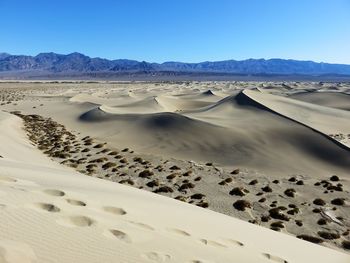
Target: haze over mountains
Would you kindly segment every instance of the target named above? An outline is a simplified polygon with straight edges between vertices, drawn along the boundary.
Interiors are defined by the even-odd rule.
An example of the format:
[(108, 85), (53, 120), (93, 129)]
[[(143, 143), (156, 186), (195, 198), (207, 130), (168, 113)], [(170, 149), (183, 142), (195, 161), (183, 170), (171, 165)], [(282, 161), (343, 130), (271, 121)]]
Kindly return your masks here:
[(58, 54), (52, 53), (41, 53), (36, 56), (12, 55), (5, 53), (0, 53), (0, 74), (2, 77), (7, 76), (25, 75), (26, 76), (36, 76), (46, 74), (50, 74), (50, 76), (83, 73), (106, 73), (110, 74), (137, 73), (177, 74), (181, 73), (202, 74), (241, 74), (245, 75), (254, 74), (289, 75), (350, 75), (350, 65), (341, 64), (319, 63), (311, 61), (305, 61), (278, 59), (250, 59), (238, 61), (236, 60), (230, 60), (209, 62), (209, 61), (197, 63), (172, 62), (154, 63), (124, 59), (111, 60), (100, 58), (92, 58), (77, 52), (66, 55)]

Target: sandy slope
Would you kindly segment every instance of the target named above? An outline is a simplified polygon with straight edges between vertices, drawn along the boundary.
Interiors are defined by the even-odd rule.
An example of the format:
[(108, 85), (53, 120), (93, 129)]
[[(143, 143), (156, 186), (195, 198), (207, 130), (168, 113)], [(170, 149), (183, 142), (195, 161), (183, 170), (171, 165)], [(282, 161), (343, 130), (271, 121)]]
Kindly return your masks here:
[[(202, 193), (209, 205), (209, 209), (269, 227), (277, 220), (262, 222), (271, 207), (283, 206), (290, 211), (294, 205), (299, 212), (290, 216), (291, 220), (283, 222), (284, 228), (277, 230), (294, 235), (306, 234), (318, 237), (319, 231), (336, 232), (341, 236), (334, 240), (323, 239), (324, 245), (341, 249), (341, 242), (348, 239), (350, 154), (344, 139), (349, 133), (348, 111), (313, 104), (293, 99), (293, 95), (317, 90), (347, 93), (350, 89), (346, 84), (329, 85), (317, 83), (214, 83), (60, 83), (44, 84), (40, 83), (2, 84), (0, 92), (1, 108), (8, 111), (19, 110), (25, 114), (38, 114), (63, 124), (70, 131), (77, 135), (77, 141), (72, 141), (79, 153), (67, 159), (55, 160), (67, 164), (83, 157), (87, 159), (77, 166), (77, 170), (87, 172), (86, 167), (92, 159), (99, 157), (119, 164), (115, 171), (103, 169), (99, 163), (95, 172), (88, 175), (120, 183), (134, 182), (134, 186), (150, 191), (156, 190), (147, 184), (156, 179), (162, 185), (173, 188), (174, 192), (161, 194), (198, 204), (190, 199), (193, 194)], [(208, 238), (228, 246), (225, 238), (231, 238), (247, 244), (246, 234), (226, 236), (227, 229), (240, 229), (227, 221), (218, 221), (217, 236), (209, 222), (217, 218), (227, 218), (221, 215), (212, 219), (212, 213), (186, 204), (179, 204), (189, 210), (182, 213), (190, 216), (184, 219), (174, 215), (179, 203), (135, 190), (119, 190), (128, 188), (77, 174), (73, 171), (46, 159), (29, 144), (18, 126), (18, 119), (3, 115), (3, 125), (12, 129), (2, 129), (1, 141), (11, 143), (11, 149), (4, 144), (1, 148), (4, 159), (0, 159), (6, 172), (5, 176), (13, 175), (17, 181), (3, 184), (13, 192), (18, 182), (28, 182), (30, 191), (17, 193), (24, 194), (14, 207), (22, 207), (21, 203), (46, 203), (25, 206), (25, 215), (47, 210), (55, 211), (58, 206), (61, 212), (39, 213), (47, 216), (48, 228), (59, 226), (59, 230), (54, 234), (61, 238), (67, 225), (89, 225), (93, 227), (76, 227), (92, 235), (100, 236), (106, 251), (114, 256), (112, 238), (104, 243), (105, 235), (129, 241), (135, 239), (138, 246), (130, 253), (135, 256), (134, 263), (146, 256), (140, 255), (152, 251), (170, 255), (172, 262), (190, 262), (204, 253), (205, 262), (225, 262), (225, 252), (222, 260), (217, 260), (217, 252), (200, 248), (194, 248), (195, 254), (177, 253), (171, 255), (171, 251), (183, 250), (187, 243), (175, 244), (166, 228), (180, 228), (191, 234), (190, 240), (196, 242), (202, 238), (200, 233), (208, 233)], [(139, 235), (130, 226), (126, 216), (131, 216), (131, 221), (140, 221), (159, 230), (151, 232), (156, 236), (157, 251), (151, 246), (139, 249)], [(83, 136), (92, 136), (96, 142), (107, 143), (106, 148), (119, 150), (122, 157), (118, 160), (91, 145), (90, 154), (80, 154), (84, 146)], [(238, 211), (232, 207), (233, 202), (242, 197), (231, 194), (235, 186), (251, 191), (243, 197), (253, 203), (249, 211)], [(318, 225), (318, 220), (329, 216), (315, 211), (318, 206), (312, 203), (315, 198), (322, 198), (326, 203), (323, 209), (333, 217), (343, 217), (342, 226), (331, 220), (326, 225)], [(127, 214), (118, 217), (121, 221), (115, 225), (103, 210), (103, 206), (114, 206), (125, 209)], [(258, 251), (275, 254), (292, 262), (288, 256), (293, 254), (280, 254), (278, 249), (268, 251), (264, 233), (259, 240)], [(341, 181), (332, 183), (332, 187), (341, 183), (341, 192), (326, 189), (319, 181), (328, 180), (332, 174), (337, 174)], [(155, 218), (131, 213), (133, 207), (120, 202), (124, 197), (141, 211), (147, 207), (147, 214), (162, 214)], [(34, 195), (31, 190), (40, 194), (45, 187), (65, 192), (64, 196), (47, 199), (48, 195)], [(151, 169), (154, 173), (152, 178), (139, 179), (139, 172), (143, 169)], [(173, 165), (181, 166), (175, 179), (167, 179)], [(330, 203), (335, 198), (344, 198), (345, 205), (336, 207)], [(297, 190), (294, 197), (287, 197), (283, 191), (291, 188)], [(134, 157), (141, 157), (151, 162), (145, 165), (135, 162)], [(336, 96), (332, 96), (332, 105), (339, 105), (344, 102)], [(178, 187), (191, 182), (194, 188), (183, 191)], [(92, 242), (93, 237), (88, 235), (89, 249), (100, 242)], [(193, 177), (182, 177), (188, 169), (193, 170)], [(204, 222), (203, 226), (194, 226), (198, 217)], [(19, 228), (17, 236), (22, 232), (40, 230)], [(231, 171), (240, 167), (241, 173), (232, 176)], [(33, 245), (35, 238), (31, 237), (23, 243)], [(114, 227), (128, 235), (108, 230)], [(169, 257), (164, 255), (156, 259), (161, 262)], [(163, 172), (156, 169), (157, 165), (163, 165)], [(261, 190), (270, 185), (272, 192)], [(303, 227), (296, 225), (297, 221), (303, 221)], [(79, 236), (78, 242), (84, 244), (83, 237)], [(75, 214), (88, 217), (71, 218)], [(250, 182), (257, 179), (258, 183), (251, 186)], [(130, 148), (128, 152), (121, 152), (122, 148)], [(191, 220), (193, 207), (196, 215)], [(249, 224), (248, 229), (258, 229)], [(180, 248), (169, 251), (171, 246)], [(125, 159), (126, 165), (118, 162)], [(74, 244), (73, 248), (84, 249)], [(233, 256), (228, 251), (227, 258)], [(202, 181), (195, 181), (200, 176)]]
[(311, 92), (313, 93), (307, 92), (301, 92), (290, 96), (291, 98), (311, 103), (329, 107), (336, 108), (344, 110), (350, 110), (350, 95), (345, 93), (337, 92)]
[(242, 262), (310, 262), (310, 258), (318, 262), (348, 262), (350, 256), (306, 242), (232, 218), (139, 190), (82, 175), (56, 164), (45, 157), (28, 143), (22, 130), (20, 118), (1, 112), (0, 117), (1, 154), (0, 179), (1, 202), (0, 231), (1, 262), (186, 262), (232, 262), (232, 260)]
[(306, 125), (325, 134), (333, 134), (338, 133), (349, 134), (350, 132), (349, 122), (350, 118), (350, 112), (342, 110), (326, 107), (282, 97), (264, 93), (245, 90), (244, 93), (249, 97), (260, 104), (282, 115)]

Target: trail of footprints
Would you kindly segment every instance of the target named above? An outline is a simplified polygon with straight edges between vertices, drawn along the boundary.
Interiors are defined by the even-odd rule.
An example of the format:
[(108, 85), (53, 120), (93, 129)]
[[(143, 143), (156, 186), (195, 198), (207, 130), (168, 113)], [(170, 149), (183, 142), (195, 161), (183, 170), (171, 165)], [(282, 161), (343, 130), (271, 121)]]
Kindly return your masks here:
[[(69, 198), (64, 191), (57, 189), (45, 189), (40, 192), (46, 195), (50, 196), (53, 198), (52, 202), (38, 202), (34, 204), (34, 208), (50, 213), (58, 213), (62, 212), (61, 208), (54, 204), (55, 198), (64, 198), (65, 201), (72, 206), (89, 207), (87, 202), (75, 199)], [(57, 219), (57, 223), (63, 226), (70, 227), (92, 227), (98, 224), (98, 222), (89, 216), (81, 215), (70, 215)], [(239, 241), (231, 239), (225, 239), (225, 243), (214, 240), (200, 238), (196, 240), (205, 246), (209, 246), (213, 248), (224, 249), (229, 249), (230, 246), (237, 247), (244, 247), (243, 243)], [(129, 244), (133, 243), (133, 238), (125, 232), (115, 228), (107, 228), (105, 231), (105, 236), (113, 237), (122, 242)], [(142, 253), (141, 257), (150, 261), (157, 262), (166, 262), (172, 259), (172, 256), (166, 253), (155, 251)], [(123, 208), (112, 206), (102, 206), (100, 209), (101, 212), (117, 217), (127, 215), (127, 211)], [(169, 227), (164, 229), (168, 233), (181, 238), (193, 238), (193, 236), (187, 231), (181, 229)], [(130, 220), (126, 220), (128, 224), (146, 230), (156, 233), (156, 229), (153, 227), (143, 223)], [(281, 263), (287, 263), (287, 261), (276, 256), (266, 253), (262, 253), (261, 256), (274, 262)], [(0, 183), (3, 182), (14, 184), (18, 181), (11, 177), (0, 176)], [(187, 262), (208, 263), (209, 261), (198, 259), (194, 259)]]

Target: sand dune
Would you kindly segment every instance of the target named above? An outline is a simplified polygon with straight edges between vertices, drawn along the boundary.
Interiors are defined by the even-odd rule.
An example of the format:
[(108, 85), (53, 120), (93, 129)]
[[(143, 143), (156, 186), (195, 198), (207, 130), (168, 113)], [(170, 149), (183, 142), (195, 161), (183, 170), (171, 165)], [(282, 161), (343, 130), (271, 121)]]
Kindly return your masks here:
[[(286, 234), (308, 239), (336, 249), (346, 251), (350, 225), (348, 207), (350, 157), (347, 141), (349, 130), (349, 112), (330, 105), (342, 105), (344, 96), (325, 96), (333, 101), (324, 106), (317, 98), (307, 103), (296, 98), (307, 91), (323, 92), (335, 89), (334, 94), (347, 92), (347, 84), (297, 83), (190, 82), (186, 83), (45, 83), (1, 84), (0, 97), (2, 111), (20, 111), (24, 122), (12, 115), (1, 113), (0, 146), (0, 194), (3, 198), (3, 208), (0, 246), (7, 261), (70, 262), (73, 257), (76, 262), (114, 262), (117, 255), (119, 262), (231, 262), (234, 258), (241, 262), (309, 262), (311, 257), (318, 262), (347, 262), (348, 256), (295, 238)], [(230, 216), (215, 213), (196, 206), (204, 207)], [(284, 233), (275, 233), (256, 224)], [(291, 252), (290, 247), (295, 247), (300, 253)], [(251, 207), (239, 210), (244, 203)], [(53, 250), (62, 243), (68, 246)], [(253, 224), (240, 221), (232, 217), (240, 218)]]
[(302, 92), (290, 96), (290, 99), (291, 98), (311, 103), (324, 106), (341, 109), (342, 110), (350, 110), (350, 95), (345, 93), (335, 92)]
[[(309, 262), (311, 258), (319, 262), (347, 262), (349, 258), (347, 255), (278, 233), (232, 218), (143, 191), (82, 175), (56, 164), (45, 157), (28, 143), (19, 118), (1, 112), (0, 117), (1, 136), (4, 141), (11, 142), (11, 148), (6, 144), (0, 144), (0, 151), (3, 156), (0, 160), (0, 186), (2, 198), (1, 230), (1, 258), (3, 262), (72, 262), (95, 262), (99, 261), (108, 262), (231, 262), (235, 260), (241, 262)], [(12, 123), (12, 133), (8, 128), (8, 122)]]
[[(303, 124), (327, 135), (340, 134), (350, 134), (350, 128), (347, 121), (350, 119), (350, 112), (342, 110), (326, 107), (304, 102), (294, 100), (278, 96), (245, 90), (244, 93), (256, 102), (277, 113)], [(340, 141), (346, 145), (347, 145), (347, 141)]]

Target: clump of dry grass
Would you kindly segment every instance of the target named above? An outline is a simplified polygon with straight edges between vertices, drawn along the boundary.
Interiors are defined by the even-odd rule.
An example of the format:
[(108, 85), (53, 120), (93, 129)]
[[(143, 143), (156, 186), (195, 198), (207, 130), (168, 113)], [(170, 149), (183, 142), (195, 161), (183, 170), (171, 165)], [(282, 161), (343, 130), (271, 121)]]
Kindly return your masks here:
[(326, 203), (323, 199), (319, 198), (315, 198), (317, 199), (314, 199), (313, 204), (317, 205), (322, 206), (326, 205)]
[(258, 180), (254, 179), (248, 183), (250, 184), (248, 185), (256, 185), (258, 182)]
[(339, 233), (334, 232), (320, 231), (319, 230), (318, 235), (321, 237), (325, 239), (330, 240), (339, 239), (340, 237)]
[(337, 205), (341, 206), (345, 204), (344, 198), (336, 198), (332, 200), (331, 199), (331, 204), (336, 205)]
[(265, 192), (272, 192), (272, 188), (268, 185), (261, 188), (261, 190)]
[(323, 240), (320, 238), (308, 235), (302, 234), (303, 235), (298, 235), (297, 238), (302, 239), (306, 241), (307, 241), (318, 244), (323, 243)]
[(335, 175), (334, 175), (330, 177), (330, 181), (335, 181), (333, 182), (339, 181), (339, 177)]
[(209, 207), (209, 203), (204, 201), (202, 201), (196, 204), (196, 205), (203, 208), (208, 208)]
[(183, 196), (176, 196), (175, 199), (180, 201), (187, 202), (187, 197)]
[(234, 180), (231, 178), (227, 178), (223, 180), (218, 183), (220, 185), (225, 185), (232, 182)]
[(175, 165), (172, 166), (168, 169), (173, 170), (181, 170), (181, 168)]
[(108, 169), (116, 166), (116, 163), (110, 162), (108, 162), (102, 165), (102, 169), (107, 170)]
[(343, 240), (342, 243), (342, 247), (345, 249), (350, 250), (350, 241), (346, 240)]
[(194, 199), (201, 199), (205, 197), (205, 195), (200, 193), (198, 193), (191, 195), (191, 197), (189, 198)]
[(152, 188), (160, 185), (160, 184), (159, 180), (153, 180), (151, 181), (146, 184), (147, 186)]
[(281, 207), (275, 207), (277, 208), (273, 208), (269, 210), (269, 213), (272, 218), (285, 221), (289, 221), (290, 219), (289, 217), (282, 213), (282, 210), (285, 210)]
[(141, 171), (138, 176), (142, 178), (150, 178), (154, 173), (151, 171), (146, 169), (146, 170)]
[(166, 179), (171, 180), (175, 178), (180, 174), (177, 173), (173, 173), (169, 175), (166, 177)]
[(296, 225), (300, 227), (304, 225), (303, 224), (301, 220), (295, 220)]
[(173, 191), (173, 189), (171, 187), (167, 186), (162, 186), (153, 191), (156, 193), (172, 193)]
[(125, 184), (134, 185), (135, 184), (133, 180), (129, 179), (125, 179), (118, 182), (121, 184)]
[(241, 199), (242, 200), (237, 200), (237, 201), (233, 203), (233, 207), (238, 210), (240, 211), (244, 211), (248, 208), (251, 208), (251, 203), (249, 201)]
[(231, 195), (241, 196), (245, 196), (245, 195), (250, 192), (248, 190), (243, 188), (244, 187), (236, 187), (232, 189), (229, 193)]
[(99, 157), (101, 158), (97, 158), (89, 161), (89, 163), (102, 163), (108, 161), (108, 158), (104, 157)]
[(188, 182), (189, 183), (184, 183), (179, 187), (179, 191), (183, 191), (185, 190), (194, 188), (196, 186), (192, 183)]
[(234, 169), (231, 173), (231, 174), (235, 175), (240, 173), (240, 169)]
[(323, 218), (320, 218), (317, 222), (318, 225), (326, 225), (327, 224), (327, 220)]
[(295, 189), (291, 188), (287, 189), (284, 191), (284, 193), (285, 195), (289, 197), (295, 197), (295, 193), (296, 193)]
[(284, 228), (285, 227), (283, 223), (284, 222), (278, 221), (274, 222), (273, 221), (270, 225), (271, 227)]

